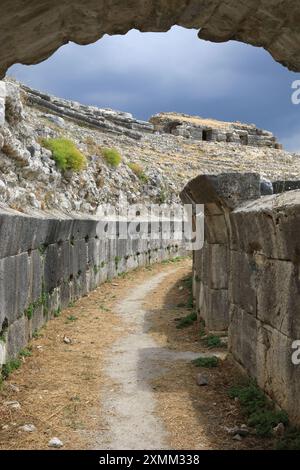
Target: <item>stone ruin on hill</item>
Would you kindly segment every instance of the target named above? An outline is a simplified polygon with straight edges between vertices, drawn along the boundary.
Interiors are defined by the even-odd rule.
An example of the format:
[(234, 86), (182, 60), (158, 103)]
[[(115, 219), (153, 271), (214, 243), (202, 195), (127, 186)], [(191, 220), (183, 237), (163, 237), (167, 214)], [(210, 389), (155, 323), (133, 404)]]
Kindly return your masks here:
[(21, 84), (22, 89), (26, 93), (28, 102), (41, 107), (45, 108), (59, 116), (73, 119), (107, 132), (122, 134), (137, 140), (141, 139), (144, 134), (168, 134), (198, 141), (231, 143), (245, 145), (278, 149), (282, 150), (282, 145), (278, 143), (276, 137), (269, 131), (258, 129), (254, 124), (250, 124), (223, 122), (211, 119), (204, 119), (199, 117), (176, 113), (160, 113), (150, 118), (149, 122), (136, 119), (129, 113), (107, 109), (102, 109), (55, 97), (30, 88)]
[(263, 147), (268, 147), (278, 149), (282, 149), (282, 145), (278, 143), (276, 138), (271, 132), (257, 128), (254, 124), (245, 124), (238, 122), (222, 122), (211, 119), (206, 119), (196, 116), (190, 116), (185, 114), (173, 113), (160, 113), (149, 120), (154, 126), (155, 130), (161, 132), (196, 140), (210, 142), (224, 142)]

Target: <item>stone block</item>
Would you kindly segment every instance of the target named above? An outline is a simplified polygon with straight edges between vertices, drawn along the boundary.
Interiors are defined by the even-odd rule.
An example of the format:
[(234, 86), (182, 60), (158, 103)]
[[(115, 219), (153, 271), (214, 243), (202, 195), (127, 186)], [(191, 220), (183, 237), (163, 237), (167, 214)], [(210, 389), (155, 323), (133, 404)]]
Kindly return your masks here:
[(205, 217), (205, 240), (210, 243), (219, 244), (228, 244), (228, 229), (226, 223), (225, 215), (223, 214), (221, 215), (211, 215), (213, 216), (207, 215)]
[(209, 331), (226, 331), (228, 327), (229, 317), (229, 313), (228, 290), (221, 290), (209, 289), (208, 293), (209, 297), (209, 311), (206, 316), (207, 318), (206, 325)]
[(26, 309), (30, 303), (31, 293), (31, 280), (30, 263), (28, 253), (23, 253), (16, 256), (16, 289), (15, 294), (16, 298), (15, 303), (15, 313), (17, 318), (23, 315)]
[(200, 282), (199, 289), (199, 313), (200, 317), (204, 319), (206, 326), (209, 331), (225, 331), (228, 327), (229, 315), (228, 290), (217, 290), (211, 289), (207, 286)]
[(210, 288), (215, 289), (228, 289), (229, 271), (229, 254), (226, 245), (209, 244), (209, 279), (208, 284)]
[(213, 203), (231, 210), (238, 206), (244, 201), (258, 199), (260, 196), (260, 175), (255, 173), (223, 173), (225, 174), (213, 175), (201, 175), (190, 181), (181, 194), (182, 201), (185, 202), (192, 199), (194, 203), (203, 204)]
[(295, 266), (290, 261), (274, 260), (265, 260), (261, 264), (259, 271), (259, 277), (257, 285), (257, 317), (264, 323), (276, 329), (285, 335), (295, 339), (300, 339), (300, 304), (299, 281), (297, 282)]
[(7, 360), (12, 358), (17, 357), (18, 353), (26, 346), (28, 340), (29, 334), (28, 335), (27, 319), (23, 316), (18, 319), (10, 325), (8, 329), (6, 346), (7, 354)]
[(0, 260), (0, 327), (5, 324), (9, 324), (13, 323), (16, 318), (15, 310), (17, 286), (16, 277), (16, 261), (15, 257), (11, 257)]
[(256, 288), (258, 281), (258, 275), (259, 269), (253, 256), (240, 252), (231, 251), (230, 263), (230, 273), (229, 294), (230, 302), (240, 307), (249, 313), (256, 315), (257, 298), (256, 293)]
[(44, 262), (44, 280), (45, 288), (46, 292), (52, 292), (62, 281), (64, 277), (63, 270), (64, 269), (63, 264), (63, 253), (62, 248), (58, 246), (58, 243), (53, 245), (49, 245), (45, 253)]
[(245, 369), (252, 377), (257, 378), (257, 349), (258, 327), (258, 321), (250, 314), (249, 314), (239, 307), (234, 305), (231, 305), (229, 316), (229, 349), (233, 356)]

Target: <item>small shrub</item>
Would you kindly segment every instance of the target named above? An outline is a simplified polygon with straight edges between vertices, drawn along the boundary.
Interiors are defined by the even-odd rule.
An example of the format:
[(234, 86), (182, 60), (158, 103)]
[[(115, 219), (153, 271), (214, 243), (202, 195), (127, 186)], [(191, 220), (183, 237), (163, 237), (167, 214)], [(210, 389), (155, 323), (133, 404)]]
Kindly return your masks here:
[(28, 319), (28, 320), (32, 319), (34, 312), (35, 309), (34, 304), (32, 304), (26, 309), (25, 314)]
[(7, 339), (6, 336), (5, 332), (1, 332), (0, 335), (0, 342), (5, 343)]
[(139, 164), (135, 163), (129, 163), (128, 166), (133, 172), (142, 182), (147, 183), (148, 181), (148, 179), (144, 172), (142, 168)]
[(71, 315), (67, 317), (67, 322), (73, 322), (77, 321), (77, 317), (73, 315)]
[(122, 158), (120, 154), (117, 149), (111, 148), (105, 148), (103, 149), (102, 150), (102, 154), (104, 158), (107, 163), (108, 164), (113, 167), (117, 167), (121, 164)]
[(176, 328), (179, 329), (183, 329), (187, 327), (192, 325), (196, 320), (197, 322), (197, 313), (195, 312), (193, 312), (181, 319)]
[(8, 378), (11, 373), (20, 368), (21, 364), (21, 362), (19, 358), (18, 359), (14, 359), (8, 362), (2, 366), (2, 369), (1, 373), (3, 378), (6, 379)]
[(211, 335), (205, 339), (205, 342), (208, 348), (217, 348), (222, 346), (222, 344), (221, 340), (219, 336)]
[(185, 278), (183, 282), (184, 282), (185, 286), (189, 291), (189, 296), (186, 307), (192, 310), (194, 306), (193, 287), (193, 280), (192, 276), (187, 276), (189, 277)]
[(279, 439), (276, 445), (276, 449), (279, 450), (300, 450), (300, 429), (298, 428), (289, 428), (283, 437)]
[(87, 163), (86, 158), (75, 145), (72, 141), (64, 138), (59, 138), (55, 139), (42, 139), (42, 145), (47, 149), (51, 150), (53, 157), (58, 167), (63, 171), (68, 170), (72, 170), (78, 172), (82, 170), (86, 167)]
[[(180, 256), (164, 260), (160, 263), (163, 265), (172, 264), (174, 264), (178, 263), (185, 259), (184, 257), (178, 257)], [(185, 304), (182, 305), (185, 306)]]
[(32, 351), (30, 349), (26, 348), (22, 350), (21, 350), (19, 354), (20, 357), (30, 357), (32, 355)]
[(162, 190), (161, 190), (159, 195), (158, 198), (158, 202), (161, 204), (163, 204), (167, 201), (167, 197), (166, 193)]
[(205, 328), (205, 323), (203, 319), (200, 319), (200, 325), (199, 334), (200, 338), (204, 338), (202, 337), (205, 336), (206, 333)]
[(210, 356), (212, 357), (202, 357), (198, 358), (191, 362), (197, 367), (212, 368), (213, 368), (217, 367), (219, 363), (219, 359), (215, 356)]
[(42, 335), (37, 329), (35, 330), (34, 331), (32, 335), (33, 338), (36, 339), (40, 338)]
[(61, 314), (61, 308), (59, 307), (54, 311), (53, 316), (54, 314), (54, 318), (58, 318)]
[(260, 390), (256, 383), (252, 380), (245, 384), (232, 387), (229, 392), (229, 396), (232, 398), (238, 398), (242, 411), (248, 419), (248, 425), (254, 427), (257, 433), (261, 437), (268, 437), (272, 435), (272, 429), (280, 423), (287, 425), (288, 423), (288, 415), (283, 411), (277, 411), (273, 402), (269, 400), (261, 389)]

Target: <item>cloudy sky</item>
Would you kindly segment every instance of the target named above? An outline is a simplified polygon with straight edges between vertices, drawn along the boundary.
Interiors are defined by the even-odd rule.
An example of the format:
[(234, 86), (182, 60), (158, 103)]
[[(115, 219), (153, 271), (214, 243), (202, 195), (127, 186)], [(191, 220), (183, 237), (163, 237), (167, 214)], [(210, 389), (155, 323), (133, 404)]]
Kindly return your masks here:
[(33, 87), (59, 96), (89, 104), (128, 111), (141, 119), (147, 119), (153, 114), (163, 111), (175, 111), (226, 120), (255, 123), (260, 127), (273, 131), (290, 151), (300, 151), (300, 105), (296, 106), (291, 103), (292, 81), (300, 79), (300, 75), (290, 72), (274, 61), (268, 53), (263, 50), (235, 42), (224, 44), (214, 44), (198, 40), (197, 31), (175, 27), (167, 33), (140, 33), (132, 30), (125, 36), (105, 37), (96, 43), (88, 46), (69, 44), (63, 47), (44, 63), (33, 66), (16, 65), (10, 69), (9, 74)]

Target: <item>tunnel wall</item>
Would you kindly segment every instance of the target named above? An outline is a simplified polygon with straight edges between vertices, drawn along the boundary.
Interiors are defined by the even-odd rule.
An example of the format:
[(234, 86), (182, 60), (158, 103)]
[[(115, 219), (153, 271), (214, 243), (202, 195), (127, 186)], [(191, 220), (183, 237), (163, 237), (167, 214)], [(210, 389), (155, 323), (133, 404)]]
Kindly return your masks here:
[[(209, 331), (228, 328), (229, 348), (232, 357), (249, 375), (257, 380), (259, 386), (288, 413), (292, 422), (300, 425), (300, 365), (293, 364), (293, 342), (300, 339), (300, 191), (291, 191), (278, 195), (260, 196), (257, 181), (250, 175), (222, 175), (232, 182), (232, 195), (224, 192), (216, 182), (218, 178), (209, 181), (209, 177), (198, 178), (185, 189), (197, 202), (201, 201), (206, 203), (206, 240), (203, 250), (194, 253), (194, 295), (199, 316), (204, 319)], [(239, 201), (236, 191), (236, 182), (242, 188), (240, 177), (252, 179), (255, 187), (250, 201)], [(208, 204), (204, 199), (203, 191), (206, 184), (212, 188)], [(218, 209), (212, 217), (209, 208), (213, 201)], [(223, 297), (217, 293), (223, 288)], [(231, 196), (237, 198), (232, 204)]]
[[(104, 282), (122, 273), (158, 262), (186, 254), (181, 244), (173, 238), (175, 227), (171, 225), (169, 236), (162, 232), (164, 228), (161, 223), (157, 223), (156, 240), (130, 239), (124, 240), (118, 236), (113, 239), (103, 236), (105, 224), (109, 232), (113, 227), (95, 219), (81, 217), (69, 218), (42, 215), (33, 217), (10, 211), (1, 211), (0, 218), (0, 365), (15, 357), (39, 328), (62, 308), (91, 291)], [(119, 225), (116, 231), (120, 231)]]

